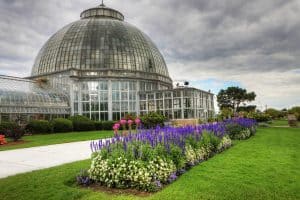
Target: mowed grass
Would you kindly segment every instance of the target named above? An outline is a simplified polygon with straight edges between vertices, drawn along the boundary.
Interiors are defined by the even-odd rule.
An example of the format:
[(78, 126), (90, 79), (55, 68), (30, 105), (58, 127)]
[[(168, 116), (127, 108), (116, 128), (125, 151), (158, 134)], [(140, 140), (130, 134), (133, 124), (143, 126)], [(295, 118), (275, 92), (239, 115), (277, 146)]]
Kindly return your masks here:
[(65, 143), (81, 141), (94, 140), (103, 138), (112, 137), (114, 132), (110, 131), (92, 131), (88, 132), (81, 132), (61, 133), (53, 134), (41, 135), (25, 136), (21, 139), (25, 142), (20, 144), (8, 145), (0, 146), (0, 151), (16, 149), (32, 147), (48, 145)]
[(289, 121), (285, 120), (281, 119), (283, 120), (273, 120), (271, 124), (269, 125), (273, 127), (274, 126), (289, 126), (288, 122)]
[(153, 199), (172, 200), (176, 199), (180, 200), (187, 199), (187, 200), (200, 199), (292, 199), (290, 200), (300, 199), (300, 129), (286, 128), (262, 128), (258, 130), (257, 135), (246, 141), (236, 141), (234, 147), (195, 167), (180, 177), (177, 181), (163, 189), (163, 190), (147, 197), (140, 197), (124, 194), (114, 195), (103, 192), (96, 192), (90, 189), (81, 189), (76, 187), (74, 182), (75, 176), (81, 169), (89, 167), (90, 161), (82, 161), (53, 168), (15, 176), (0, 180), (1, 195), (0, 199), (6, 199), (11, 200), (16, 199), (20, 200), (25, 199), (62, 199), (66, 200), (77, 199), (91, 200), (106, 199)]

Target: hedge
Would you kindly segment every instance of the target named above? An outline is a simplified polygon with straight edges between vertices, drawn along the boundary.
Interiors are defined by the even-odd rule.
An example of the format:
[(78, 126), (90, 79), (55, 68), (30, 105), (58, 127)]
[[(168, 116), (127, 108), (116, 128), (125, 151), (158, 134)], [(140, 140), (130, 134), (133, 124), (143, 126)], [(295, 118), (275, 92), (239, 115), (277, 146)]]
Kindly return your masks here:
[(84, 116), (78, 115), (68, 118), (72, 121), (73, 125), (73, 130), (76, 131), (90, 131), (95, 130), (95, 123), (93, 121), (88, 118)]
[(163, 127), (164, 125), (164, 123), (166, 119), (164, 116), (158, 113), (153, 112), (148, 114), (147, 114), (141, 117), (141, 119), (142, 123), (145, 128), (156, 128), (154, 127), (159, 126)]
[(115, 122), (113, 121), (103, 121), (102, 124), (102, 130), (112, 130), (112, 128)]
[(95, 128), (96, 130), (100, 130), (101, 132), (102, 128), (103, 130), (102, 123), (101, 121), (96, 121), (94, 122)]
[(45, 120), (34, 120), (30, 122), (29, 122), (26, 127), (26, 131), (28, 131), (33, 134), (42, 134), (51, 133), (53, 129), (53, 128), (50, 122)]
[(73, 125), (72, 121), (67, 119), (61, 118), (56, 118), (58, 119), (54, 119), (51, 124), (52, 124), (54, 133), (58, 133), (71, 132), (73, 131)]
[(2, 134), (6, 136), (7, 137), (8, 137), (7, 132), (8, 131), (10, 131), (14, 129), (19, 128), (19, 127), (16, 123), (12, 122), (2, 122), (0, 125), (0, 135)]

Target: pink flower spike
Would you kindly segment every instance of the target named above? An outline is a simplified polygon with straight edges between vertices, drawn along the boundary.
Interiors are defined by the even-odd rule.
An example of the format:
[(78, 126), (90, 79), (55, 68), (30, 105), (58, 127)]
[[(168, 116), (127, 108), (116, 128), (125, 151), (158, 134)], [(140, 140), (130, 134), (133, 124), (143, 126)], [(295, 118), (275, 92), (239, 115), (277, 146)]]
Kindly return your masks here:
[(122, 125), (126, 125), (127, 121), (123, 119), (121, 120), (120, 121), (121, 126)]
[(137, 125), (141, 123), (141, 121), (138, 117), (137, 119), (136, 117), (135, 122)]
[(132, 120), (128, 120), (127, 124), (128, 122), (128, 125), (132, 125), (133, 123), (133, 121)]
[(115, 126), (119, 128), (120, 128), (120, 124), (118, 123), (117, 123), (113, 126)]

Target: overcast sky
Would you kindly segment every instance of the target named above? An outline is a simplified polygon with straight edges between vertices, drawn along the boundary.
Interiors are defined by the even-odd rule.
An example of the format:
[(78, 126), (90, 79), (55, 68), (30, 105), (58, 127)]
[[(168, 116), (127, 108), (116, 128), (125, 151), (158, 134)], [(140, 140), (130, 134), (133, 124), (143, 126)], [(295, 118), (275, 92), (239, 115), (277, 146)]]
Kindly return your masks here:
[[(290, 107), (294, 105), (300, 105), (300, 0), (187, 0), (183, 1), (173, 0), (154, 1), (150, 0), (116, 0), (112, 1), (106, 0), (105, 4), (122, 12), (125, 16), (126, 21), (136, 26), (151, 37), (165, 57), (171, 77), (175, 80), (190, 80), (193, 85), (205, 90), (211, 90), (216, 93), (222, 88), (229, 86), (240, 86), (257, 93), (257, 99), (255, 103), (261, 108), (265, 106), (279, 108)], [(0, 74), (15, 76), (29, 76), (36, 55), (48, 38), (65, 25), (77, 20), (84, 9), (96, 6), (102, 2), (94, 0), (50, 0), (46, 1), (34, 0), (0, 0)]]

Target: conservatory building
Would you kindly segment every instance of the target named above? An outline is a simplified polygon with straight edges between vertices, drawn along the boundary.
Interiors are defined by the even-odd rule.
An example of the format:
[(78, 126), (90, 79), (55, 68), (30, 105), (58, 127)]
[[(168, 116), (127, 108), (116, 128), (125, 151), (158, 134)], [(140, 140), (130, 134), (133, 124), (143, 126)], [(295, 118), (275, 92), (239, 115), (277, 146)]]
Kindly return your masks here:
[[(214, 110), (212, 93), (193, 88), (186, 87), (174, 88), (164, 58), (152, 40), (144, 33), (132, 25), (124, 21), (124, 15), (118, 11), (102, 5), (86, 10), (80, 14), (80, 19), (64, 27), (52, 36), (44, 45), (37, 56), (29, 80), (19, 79), (18, 85), (21, 81), (26, 82), (30, 91), (43, 97), (47, 92), (54, 94), (60, 98), (63, 108), (59, 114), (78, 115), (83, 115), (95, 120), (119, 120), (127, 114), (143, 115), (149, 112), (159, 112), (171, 119), (180, 118), (206, 118), (213, 115)], [(40, 109), (49, 108), (49, 103), (40, 101)], [(6, 107), (2, 100), (6, 94), (0, 92), (0, 107)], [(14, 88), (10, 88), (11, 93), (17, 92)], [(20, 112), (26, 114), (27, 110)], [(53, 114), (58, 112), (53, 110)], [(11, 102), (10, 106), (15, 104)]]

